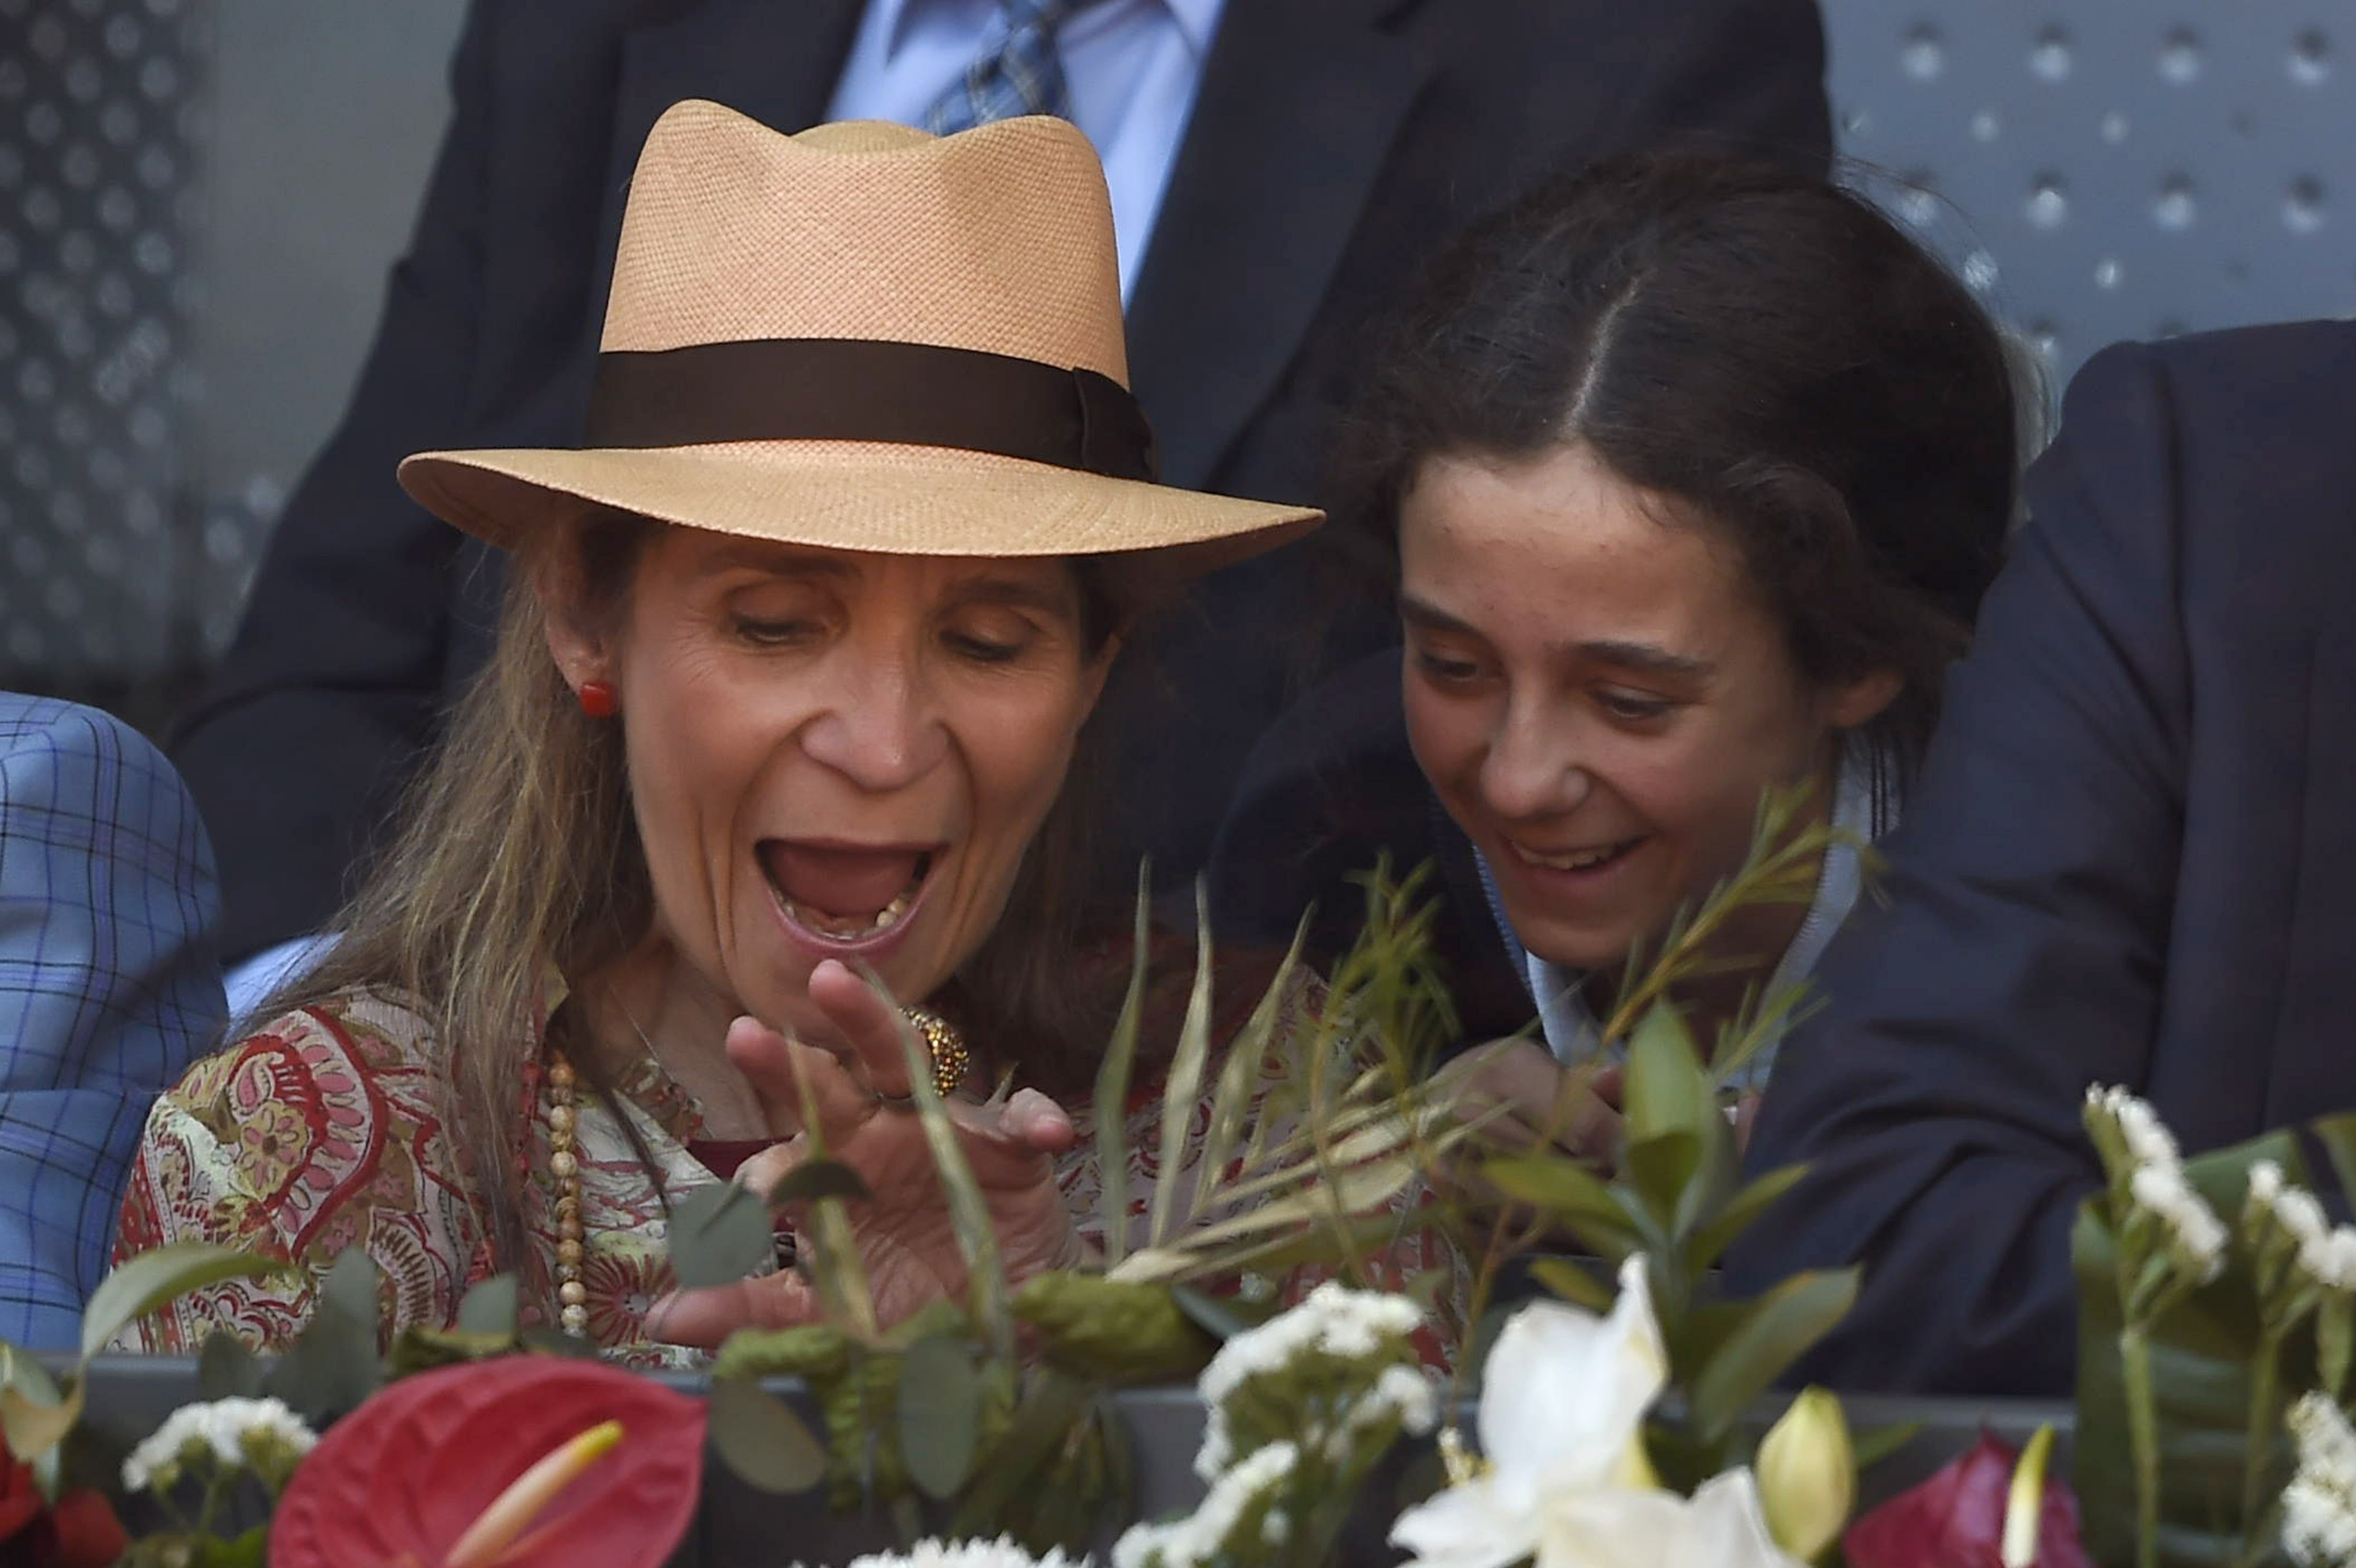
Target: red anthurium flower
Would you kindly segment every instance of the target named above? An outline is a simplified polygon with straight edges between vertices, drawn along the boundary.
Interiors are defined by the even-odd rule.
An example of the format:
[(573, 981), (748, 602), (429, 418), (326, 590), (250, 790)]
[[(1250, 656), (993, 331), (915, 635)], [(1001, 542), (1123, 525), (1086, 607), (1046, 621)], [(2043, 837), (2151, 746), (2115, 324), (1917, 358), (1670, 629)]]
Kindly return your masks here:
[[(577, 1456), (570, 1475), (491, 1561), (499, 1568), (578, 1568), (587, 1562), (619, 1568), (660, 1568), (687, 1531), (698, 1500), (707, 1414), (705, 1403), (616, 1368), (583, 1360), (522, 1355), (420, 1373), (392, 1385), (331, 1427), (297, 1470), (280, 1501), (270, 1534), (269, 1568), (371, 1568), (381, 1563), (441, 1568), (489, 1508), (520, 1480), (519, 1493), (546, 1489), (550, 1461), (562, 1451)], [(619, 1440), (584, 1440), (609, 1422), (620, 1426)]]
[[(1849, 1527), (1841, 1542), (1848, 1568), (1999, 1568), (2008, 1491), (2018, 1456), (2014, 1450), (1986, 1432), (1973, 1449), (1915, 1487), (1871, 1510)], [(2044, 1488), (2038, 1536), (2036, 1568), (2094, 1568), (2080, 1541), (2077, 1503), (2066, 1482), (2052, 1477)]]
[(0, 1445), (0, 1563), (14, 1568), (109, 1568), (128, 1547), (130, 1540), (104, 1497), (87, 1488), (69, 1492), (52, 1506), (42, 1494), (30, 1466), (19, 1463)]

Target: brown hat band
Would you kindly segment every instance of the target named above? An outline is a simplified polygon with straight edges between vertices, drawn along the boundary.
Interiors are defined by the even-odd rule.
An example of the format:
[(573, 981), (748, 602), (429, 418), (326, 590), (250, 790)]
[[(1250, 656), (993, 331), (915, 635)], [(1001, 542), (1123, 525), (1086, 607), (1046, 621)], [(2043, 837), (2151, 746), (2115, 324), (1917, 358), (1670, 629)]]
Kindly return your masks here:
[(657, 351), (609, 351), (600, 355), (584, 432), (590, 447), (646, 448), (747, 441), (831, 440), (913, 444), (980, 452), (1150, 484), (1159, 476), (1155, 436), (1140, 403), (1118, 382), (1096, 371), (970, 349), (887, 340), (809, 338), (724, 341)]

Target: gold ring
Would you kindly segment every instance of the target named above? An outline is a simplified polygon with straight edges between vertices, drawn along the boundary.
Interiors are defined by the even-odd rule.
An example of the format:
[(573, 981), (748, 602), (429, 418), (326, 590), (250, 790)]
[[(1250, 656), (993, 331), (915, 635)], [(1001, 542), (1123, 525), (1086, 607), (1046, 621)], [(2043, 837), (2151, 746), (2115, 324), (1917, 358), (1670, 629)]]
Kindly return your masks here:
[[(905, 1016), (925, 1042), (931, 1065), (934, 1085), (937, 1093), (945, 1100), (962, 1085), (969, 1066), (969, 1053), (958, 1031), (943, 1018), (926, 1008), (912, 1006), (903, 1008)], [(898, 1104), (886, 1096), (886, 1104)]]

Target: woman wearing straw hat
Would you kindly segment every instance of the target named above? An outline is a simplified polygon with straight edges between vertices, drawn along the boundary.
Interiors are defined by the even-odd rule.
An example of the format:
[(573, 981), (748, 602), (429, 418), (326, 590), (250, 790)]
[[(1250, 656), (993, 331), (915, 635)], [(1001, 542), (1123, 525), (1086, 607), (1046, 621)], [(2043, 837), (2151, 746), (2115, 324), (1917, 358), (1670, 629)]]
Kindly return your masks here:
[[(1060, 120), (1013, 120), (942, 140), (884, 124), (830, 125), (789, 139), (716, 105), (691, 101), (669, 111), (647, 142), (629, 195), (584, 450), (434, 453), (408, 459), (401, 481), (422, 504), (517, 558), (497, 657), (466, 699), (390, 853), (346, 914), (335, 953), (263, 1010), (271, 1020), (187, 1075), (152, 1115), (122, 1218), (122, 1253), (196, 1236), (287, 1254), (302, 1276), (222, 1286), (135, 1331), (144, 1346), (182, 1348), (220, 1322), (258, 1345), (282, 1343), (308, 1314), (313, 1270), (358, 1245), (386, 1273), (391, 1324), (446, 1325), (471, 1282), (511, 1270), (544, 1318), (606, 1347), (648, 1352), (648, 1309), (665, 1289), (668, 1202), (754, 1157), (775, 1165), (811, 1107), (830, 1150), (865, 1171), (888, 1213), (893, 1172), (909, 1172), (908, 1227), (870, 1259), (885, 1307), (909, 1308), (961, 1274), (910, 1105), (901, 1019), (858, 970), (911, 1003), (943, 1091), (985, 1087), (1003, 1070), (1055, 1087), (1095, 1042), (1070, 980), (1079, 798), (1065, 786), (1123, 630), (1149, 592), (1314, 525), (1316, 513), (1159, 487), (1151, 431), (1127, 389), (1113, 238), (1101, 174), (1086, 140)], [(1084, 1131), (1043, 1092), (956, 1109), (1013, 1275), (1072, 1260), (1079, 1246), (1062, 1189), (1087, 1179)], [(754, 1294), (687, 1296), (657, 1325), (667, 1339), (712, 1342), (733, 1322), (801, 1312), (790, 1275)]]

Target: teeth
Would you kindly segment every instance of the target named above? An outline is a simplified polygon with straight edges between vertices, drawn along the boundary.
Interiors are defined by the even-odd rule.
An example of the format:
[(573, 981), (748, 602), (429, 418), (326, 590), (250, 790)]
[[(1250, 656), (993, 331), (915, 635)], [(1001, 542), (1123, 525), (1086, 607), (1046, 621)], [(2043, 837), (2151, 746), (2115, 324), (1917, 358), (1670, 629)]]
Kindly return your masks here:
[(1541, 855), (1515, 843), (1513, 847), (1517, 857), (1528, 864), (1546, 869), (1567, 871), (1586, 869), (1603, 863), (1613, 858), (1625, 846), (1616, 845), (1556, 856)]
[(897, 895), (868, 922), (854, 918), (839, 920), (822, 915), (790, 900), (783, 900), (788, 912), (798, 923), (822, 935), (841, 940), (854, 940), (882, 932), (895, 924), (907, 912), (915, 890), (909, 889)]

